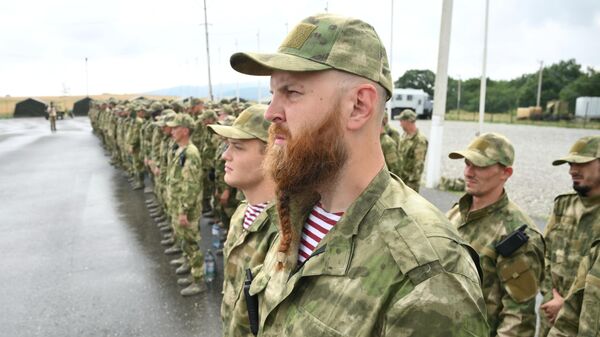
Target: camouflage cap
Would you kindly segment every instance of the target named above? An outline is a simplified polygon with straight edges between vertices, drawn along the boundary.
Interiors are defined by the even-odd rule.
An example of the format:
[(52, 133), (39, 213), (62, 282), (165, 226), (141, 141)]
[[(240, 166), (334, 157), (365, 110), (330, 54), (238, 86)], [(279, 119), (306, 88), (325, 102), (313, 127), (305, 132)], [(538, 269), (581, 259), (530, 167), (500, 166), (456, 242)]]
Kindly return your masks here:
[(227, 115), (223, 120), (219, 121), (218, 120), (218, 124), (223, 125), (230, 126), (235, 122), (236, 118), (236, 117), (232, 115)]
[(271, 123), (264, 118), (264, 114), (268, 107), (267, 105), (257, 104), (243, 111), (231, 126), (212, 124), (208, 126), (212, 131), (224, 137), (235, 139), (259, 139), (266, 143), (268, 140), (268, 130)]
[(587, 163), (599, 158), (600, 158), (600, 136), (588, 136), (577, 140), (570, 150), (567, 156), (553, 161), (552, 165), (556, 166), (561, 165), (565, 163)]
[(170, 109), (164, 109), (159, 117), (158, 115), (156, 120), (155, 125), (162, 127), (166, 126), (166, 123), (171, 120), (176, 116), (176, 112), (174, 110)]
[(218, 117), (215, 111), (211, 109), (210, 109), (203, 111), (199, 118), (201, 120), (209, 119), (211, 118), (216, 120)]
[(191, 130), (193, 130), (195, 125), (194, 119), (189, 115), (185, 113), (179, 113), (172, 119), (166, 122), (166, 126), (173, 127), (179, 127), (179, 126), (187, 128)]
[(403, 120), (416, 121), (417, 116), (415, 112), (412, 110), (408, 109), (404, 109), (400, 114), (394, 117), (394, 120)]
[(510, 141), (503, 135), (496, 133), (485, 133), (475, 138), (469, 145), (466, 150), (452, 152), (449, 154), (449, 158), (454, 159), (459, 159), (464, 158), (468, 160), (476, 166), (481, 167), (486, 167), (498, 163), (508, 167), (512, 166), (514, 159), (514, 148)]
[(277, 53), (272, 54), (250, 53), (236, 53), (231, 56), (230, 61), (232, 68), (241, 73), (252, 75), (269, 75), (275, 70), (298, 72), (319, 71), (330, 69), (336, 69), (360, 76), (378, 83), (387, 91), (388, 100), (392, 93), (392, 81), (385, 48), (373, 27), (363, 21), (357, 19), (330, 14), (320, 14), (303, 19), (287, 36), (278, 49)]
[(156, 111), (160, 111), (164, 109), (164, 107), (162, 103), (158, 102), (153, 102), (150, 106), (150, 111), (154, 112)]

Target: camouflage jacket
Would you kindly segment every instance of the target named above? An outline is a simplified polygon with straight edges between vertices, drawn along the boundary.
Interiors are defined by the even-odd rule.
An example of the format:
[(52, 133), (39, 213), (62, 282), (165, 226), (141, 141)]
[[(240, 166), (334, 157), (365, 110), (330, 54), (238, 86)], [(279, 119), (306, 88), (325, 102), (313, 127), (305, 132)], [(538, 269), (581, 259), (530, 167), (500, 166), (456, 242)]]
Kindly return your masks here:
[(550, 331), (549, 336), (553, 337), (592, 336), (597, 336), (600, 332), (600, 240), (596, 240), (593, 244), (589, 255), (585, 256), (580, 264), (574, 281), (565, 300), (554, 325)]
[(424, 135), (417, 129), (417, 132), (411, 136), (407, 135), (406, 133), (402, 135), (400, 142), (398, 145), (398, 153), (400, 160), (400, 172), (399, 176), (403, 181), (407, 185), (418, 192), (422, 173), (423, 173), (428, 144), (428, 142)]
[(157, 164), (160, 160), (161, 142), (164, 137), (163, 135), (164, 135), (160, 127), (156, 126), (153, 129), (152, 133), (152, 137), (150, 155), (150, 159), (154, 161)]
[(398, 144), (400, 141), (400, 134), (396, 129), (392, 127), (388, 124), (387, 124), (383, 127), (385, 128), (385, 132), (393, 139), (396, 144)]
[(397, 145), (391, 137), (384, 132), (380, 134), (380, 141), (385, 160), (388, 170), (396, 175), (400, 175), (400, 162), (398, 154)]
[(245, 270), (262, 264), (268, 250), (277, 234), (277, 225), (270, 220), (277, 217), (275, 210), (272, 203), (261, 213), (247, 230), (243, 228), (243, 224), (247, 203), (243, 202), (239, 205), (231, 219), (229, 232), (223, 249), (224, 257), (224, 269), (223, 300), (221, 308), (221, 315), (223, 322), (223, 336), (253, 336), (250, 330), (246, 301), (243, 292), (243, 286), (245, 278)]
[(200, 153), (194, 144), (190, 143), (187, 146), (178, 148), (173, 157), (169, 165), (168, 173), (166, 178), (167, 194), (169, 202), (171, 206), (169, 208), (173, 215), (187, 214), (188, 220), (199, 219), (201, 212), (201, 206), (199, 202), (202, 190), (201, 171), (201, 160)]
[[(534, 336), (536, 328), (535, 297), (538, 293), (544, 270), (544, 241), (541, 233), (535, 224), (519, 207), (509, 200), (507, 194), (503, 193), (502, 197), (496, 202), (482, 209), (469, 212), (472, 201), (471, 195), (464, 195), (456, 206), (448, 212), (448, 218), (457, 228), (460, 234), (479, 254), (484, 276), (482, 288), (486, 304), (491, 336), (517, 336), (521, 337)], [(527, 225), (526, 233), (529, 237), (528, 241), (507, 258), (496, 252), (495, 245), (523, 224)]]
[[(559, 195), (555, 200), (553, 212), (547, 224), (545, 232), (546, 250), (545, 278), (541, 288), (544, 303), (553, 298), (552, 289), (554, 288), (564, 297), (570, 289), (575, 277), (577, 269), (583, 257), (588, 253), (592, 241), (600, 235), (600, 196), (587, 198), (579, 196), (575, 193)], [(544, 315), (539, 316), (542, 324), (540, 336), (545, 336), (549, 329), (549, 325)]]
[(137, 117), (132, 120), (131, 126), (127, 129), (126, 138), (126, 142), (128, 146), (128, 150), (131, 149), (135, 153), (140, 153), (141, 143), (140, 132), (145, 120), (141, 118)]
[[(471, 256), (472, 248), (465, 244), (442, 213), (420, 196), (390, 175), (387, 170), (381, 170), (362, 193), (346, 211), (340, 220), (318, 245), (312, 255), (304, 264), (297, 266), (298, 242), (293, 242), (282, 269), (278, 268), (277, 238), (251, 285), (251, 294), (258, 294), (260, 323), (259, 336), (457, 336), (488, 336), (484, 303), (475, 262)], [(295, 232), (300, 233), (313, 205), (319, 200), (317, 196), (308, 200), (293, 198), (290, 202), (290, 213)]]

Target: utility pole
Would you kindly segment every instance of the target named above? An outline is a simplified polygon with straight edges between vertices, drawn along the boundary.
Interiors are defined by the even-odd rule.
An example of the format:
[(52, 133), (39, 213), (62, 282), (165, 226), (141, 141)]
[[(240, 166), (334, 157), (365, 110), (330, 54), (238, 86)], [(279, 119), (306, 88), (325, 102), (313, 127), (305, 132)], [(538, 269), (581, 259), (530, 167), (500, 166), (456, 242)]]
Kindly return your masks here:
[(390, 27), (390, 39), (389, 58), (389, 62), (390, 74), (392, 73), (393, 53), (393, 41), (394, 23), (393, 25), (394, 19), (394, 10), (393, 1), (395, 0), (390, 0), (391, 5), (390, 14), (391, 12)]
[(214, 98), (213, 96), (212, 85), (211, 74), (210, 57), (209, 44), (208, 23), (207, 17), (206, 0), (204, 0), (204, 15), (205, 21), (204, 19), (205, 31), (206, 46), (207, 56), (208, 75), (208, 79), (209, 97), (212, 102)]
[(538, 81), (537, 96), (536, 107), (540, 107), (541, 99), (541, 89), (542, 83), (543, 65), (543, 61), (539, 61), (540, 63), (539, 76)]
[(442, 145), (443, 135), (443, 124), (446, 105), (448, 63), (451, 32), (452, 16), (453, 0), (443, 0), (438, 53), (438, 63), (435, 81), (434, 98), (434, 103), (432, 119), (427, 164), (426, 187), (433, 188), (439, 184), (441, 173)]
[(89, 58), (85, 57), (85, 65), (86, 83), (86, 97), (89, 97), (89, 82), (88, 65), (88, 59)]
[[(239, 103), (240, 99), (239, 88), (239, 76), (236, 76), (236, 103)], [(236, 38), (234, 43), (235, 45), (235, 49), (237, 52), (238, 48), (238, 43)]]
[[(260, 103), (262, 98), (261, 91), (261, 86), (260, 77), (257, 76), (258, 80), (258, 86), (257, 99), (257, 103), (261, 104)], [(260, 52), (260, 30), (257, 30), (257, 52)]]
[(459, 76), (458, 80), (457, 97), (457, 110), (458, 118), (456, 119), (460, 120), (460, 109), (461, 91), (461, 79)]
[(477, 135), (481, 135), (483, 125), (485, 109), (486, 89), (486, 84), (487, 79), (486, 75), (487, 53), (487, 46), (488, 28), (489, 6), (489, 0), (486, 0), (485, 11), (484, 37), (483, 60), (482, 72), (480, 84), (479, 124)]

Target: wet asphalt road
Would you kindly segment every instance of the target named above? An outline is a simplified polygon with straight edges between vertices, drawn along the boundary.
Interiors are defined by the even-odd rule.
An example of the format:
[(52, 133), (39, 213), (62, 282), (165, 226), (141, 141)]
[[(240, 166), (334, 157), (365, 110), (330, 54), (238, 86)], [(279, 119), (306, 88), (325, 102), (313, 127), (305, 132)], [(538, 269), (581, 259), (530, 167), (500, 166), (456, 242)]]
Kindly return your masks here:
[[(149, 216), (144, 203), (146, 196), (142, 191), (132, 191), (123, 173), (109, 165), (97, 138), (91, 133), (88, 118), (80, 118), (57, 121), (58, 132), (51, 135), (47, 121), (42, 118), (0, 120), (0, 285), (0, 336), (220, 336), (220, 324), (221, 278), (216, 279), (205, 294), (191, 298), (181, 298), (173, 268), (159, 243), (162, 236)], [(204, 223), (201, 229), (208, 245), (210, 232)], [(218, 272), (222, 264), (219, 257)]]

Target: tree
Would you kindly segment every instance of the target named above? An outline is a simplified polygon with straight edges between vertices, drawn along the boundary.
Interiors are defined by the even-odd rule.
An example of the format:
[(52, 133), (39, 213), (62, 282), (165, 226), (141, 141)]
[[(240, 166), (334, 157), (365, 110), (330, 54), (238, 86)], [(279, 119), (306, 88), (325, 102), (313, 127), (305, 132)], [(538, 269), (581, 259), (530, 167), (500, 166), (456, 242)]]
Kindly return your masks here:
[(561, 90), (559, 95), (560, 99), (568, 102), (570, 111), (574, 111), (576, 99), (583, 96), (600, 96), (600, 73), (596, 72), (593, 68), (588, 68), (586, 73), (581, 76), (574, 81), (570, 83)]
[(432, 71), (428, 70), (419, 70), (413, 69), (405, 72), (394, 84), (394, 88), (405, 88), (422, 89), (432, 97), (433, 97), (434, 86), (435, 80), (435, 75)]

